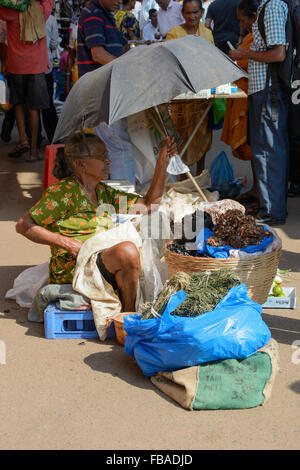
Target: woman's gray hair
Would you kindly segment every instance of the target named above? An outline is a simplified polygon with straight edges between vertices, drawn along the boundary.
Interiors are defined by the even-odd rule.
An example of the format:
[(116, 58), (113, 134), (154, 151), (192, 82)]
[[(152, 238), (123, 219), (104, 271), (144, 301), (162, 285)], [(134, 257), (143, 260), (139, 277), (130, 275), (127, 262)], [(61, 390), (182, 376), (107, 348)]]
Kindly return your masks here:
[(81, 132), (77, 132), (69, 137), (64, 147), (58, 148), (55, 159), (54, 166), (52, 173), (57, 179), (61, 179), (65, 178), (74, 174), (74, 160), (79, 159), (86, 159), (91, 156), (91, 152), (90, 147), (95, 144), (104, 143), (101, 139), (94, 134)]

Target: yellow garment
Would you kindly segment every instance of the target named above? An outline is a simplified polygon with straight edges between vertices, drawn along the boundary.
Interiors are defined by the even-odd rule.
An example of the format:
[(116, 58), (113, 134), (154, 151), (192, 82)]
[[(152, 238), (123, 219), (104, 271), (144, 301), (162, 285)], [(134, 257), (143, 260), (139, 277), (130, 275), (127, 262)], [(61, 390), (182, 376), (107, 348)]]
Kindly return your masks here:
[[(196, 113), (197, 116), (188, 130), (185, 135), (182, 146), (182, 148), (192, 133), (197, 123), (210, 104), (210, 102), (206, 100), (185, 100), (184, 103), (180, 102), (178, 103), (172, 102), (172, 119), (176, 128), (181, 136), (192, 118)], [(210, 149), (212, 140), (212, 130), (208, 129), (208, 118), (207, 116), (198, 130), (183, 157), (183, 161), (188, 165), (192, 165), (200, 160), (207, 152)], [(167, 33), (166, 40), (176, 39), (187, 35), (186, 30), (181, 26), (176, 26)], [(200, 22), (196, 35), (197, 35), (205, 39), (214, 44), (212, 32)]]
[[(232, 148), (232, 154), (237, 158), (244, 160), (252, 160), (252, 155), (251, 148), (247, 143), (248, 121), (248, 99), (244, 98), (239, 99), (227, 99), (227, 106), (224, 121), (221, 139), (223, 141)], [(249, 51), (253, 38), (252, 33), (249, 33), (244, 40), (241, 47)], [(245, 92), (248, 93), (248, 79), (242, 78), (235, 83)], [(248, 60), (240, 60), (242, 61), (237, 61), (238, 65), (246, 71), (248, 68)]]
[[(166, 40), (174, 39), (182, 37), (187, 35), (188, 34), (184, 28), (180, 25), (173, 28), (168, 32), (166, 36)], [(214, 44), (214, 42), (213, 35), (211, 30), (207, 28), (200, 22), (199, 25), (196, 35), (208, 40), (209, 41), (213, 44)]]
[(20, 40), (27, 43), (34, 43), (42, 38), (46, 37), (46, 22), (42, 11), (39, 4), (36, 0), (32, 0), (29, 5), (27, 11), (19, 13), (20, 31)]
[(128, 12), (123, 10), (118, 10), (114, 15), (115, 20), (117, 28), (120, 29), (120, 26), (125, 14)]
[(77, 39), (75, 42), (75, 47), (76, 54), (73, 67), (72, 68), (72, 83), (73, 85), (77, 82), (79, 77), (78, 74), (77, 56)]

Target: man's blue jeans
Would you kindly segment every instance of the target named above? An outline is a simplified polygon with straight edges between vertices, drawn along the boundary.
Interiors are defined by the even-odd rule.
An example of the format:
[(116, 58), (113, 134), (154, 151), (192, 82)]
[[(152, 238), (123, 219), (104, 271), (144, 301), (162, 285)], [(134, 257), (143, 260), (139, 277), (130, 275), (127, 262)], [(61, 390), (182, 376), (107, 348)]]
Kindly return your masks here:
[(264, 91), (258, 92), (249, 96), (249, 134), (255, 172), (257, 177), (260, 196), (260, 211), (259, 215), (263, 217), (268, 216), (283, 220), (286, 218), (287, 191), (289, 164), (288, 112), (289, 106), (289, 94), (283, 90), (279, 90), (278, 113), (278, 120), (273, 122), (271, 116), (271, 94), (269, 89), (266, 113), (263, 124), (261, 121), (261, 112), (264, 100)]

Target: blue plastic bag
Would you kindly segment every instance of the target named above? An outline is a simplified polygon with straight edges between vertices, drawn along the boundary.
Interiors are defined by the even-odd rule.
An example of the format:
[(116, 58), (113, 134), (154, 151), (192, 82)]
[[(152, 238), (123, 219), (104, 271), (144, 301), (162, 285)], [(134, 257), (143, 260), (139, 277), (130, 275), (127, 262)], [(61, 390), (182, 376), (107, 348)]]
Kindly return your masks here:
[(211, 191), (216, 191), (217, 190), (220, 194), (220, 199), (229, 198), (233, 198), (237, 197), (240, 193), (243, 186), (238, 179), (234, 179), (234, 175), (233, 168), (225, 152), (223, 150), (214, 160), (211, 165), (210, 169), (211, 183)]
[(211, 165), (210, 169), (210, 173), (212, 185), (212, 191), (223, 186), (221, 185), (233, 183), (234, 178), (234, 174), (232, 165), (231, 165), (225, 152), (223, 150), (214, 160)]
[[(196, 245), (198, 250), (196, 255), (201, 255), (205, 254), (211, 257), (216, 258), (228, 258), (230, 255), (230, 251), (234, 249), (227, 245), (215, 247), (207, 244), (207, 240), (214, 234), (210, 229), (206, 228), (200, 231), (196, 239)], [(250, 253), (254, 253), (264, 251), (274, 240), (274, 236), (270, 237), (264, 237), (259, 244), (255, 245), (249, 245), (244, 248), (239, 248), (239, 251)], [(264, 230), (268, 230), (267, 226), (263, 226)]]
[[(124, 318), (124, 328), (127, 333), (124, 344), (125, 352), (135, 358), (145, 376), (151, 376), (158, 371), (172, 371), (212, 361), (232, 358), (241, 359), (248, 357), (267, 344), (271, 337), (269, 329), (261, 318), (262, 308), (258, 303), (252, 301), (247, 295), (247, 286), (242, 284), (230, 290), (213, 311), (191, 318), (170, 315), (170, 311), (165, 311), (161, 318), (141, 320), (141, 315), (131, 315)], [(177, 294), (182, 295), (182, 291), (176, 293), (172, 301), (178, 306)], [(184, 295), (179, 300), (183, 302)]]

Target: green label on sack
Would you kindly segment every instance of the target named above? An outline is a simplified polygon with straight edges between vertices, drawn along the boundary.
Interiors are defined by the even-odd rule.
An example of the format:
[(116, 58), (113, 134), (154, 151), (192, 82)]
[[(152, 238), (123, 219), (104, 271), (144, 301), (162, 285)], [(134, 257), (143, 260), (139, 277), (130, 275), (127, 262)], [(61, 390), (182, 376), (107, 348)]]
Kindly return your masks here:
[(264, 397), (263, 393), (265, 386), (271, 375), (272, 369), (271, 360), (268, 354), (262, 352), (258, 352), (246, 359), (240, 360), (230, 359), (203, 364), (198, 366), (198, 385), (196, 395), (192, 404), (192, 408), (196, 410), (205, 409), (234, 409), (251, 408), (261, 405), (264, 401)]

